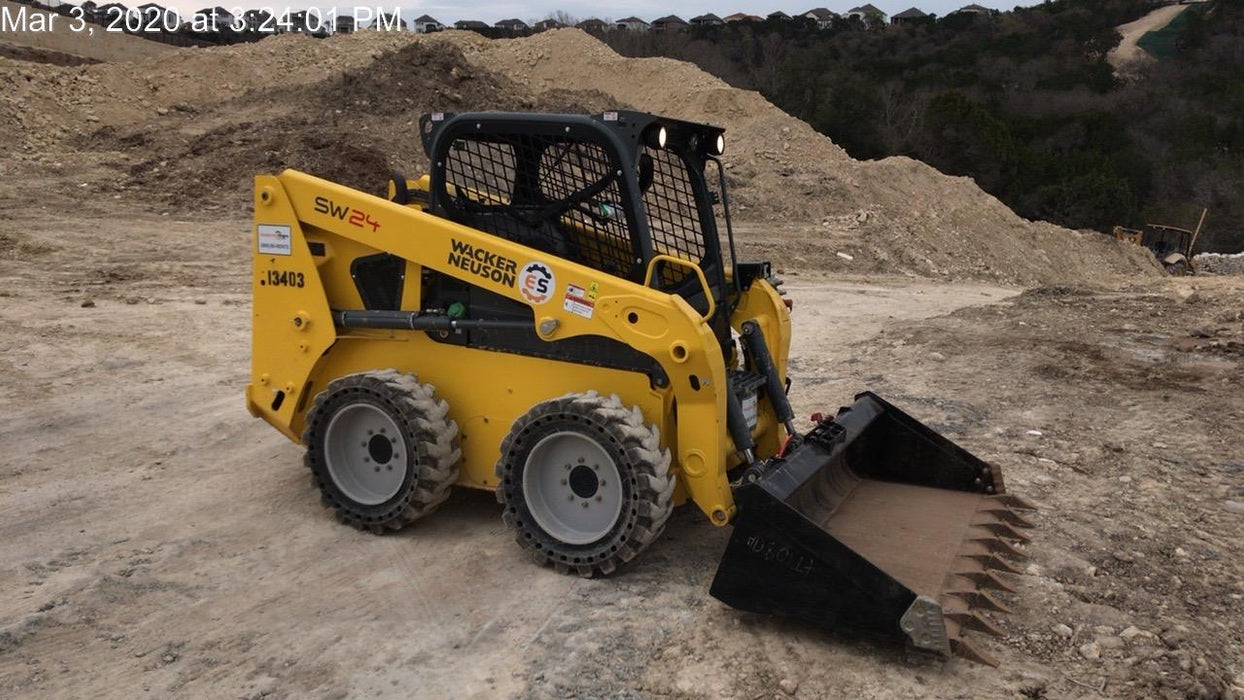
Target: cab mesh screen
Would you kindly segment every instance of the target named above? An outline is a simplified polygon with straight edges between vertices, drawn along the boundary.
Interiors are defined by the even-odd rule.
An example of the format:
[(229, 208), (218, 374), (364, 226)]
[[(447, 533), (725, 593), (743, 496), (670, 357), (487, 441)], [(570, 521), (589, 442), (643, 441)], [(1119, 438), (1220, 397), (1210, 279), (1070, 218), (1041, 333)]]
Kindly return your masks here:
[(643, 276), (632, 246), (632, 231), (624, 205), (617, 164), (612, 162), (607, 151), (595, 143), (542, 135), (509, 135), (502, 137), (459, 137), (452, 142), (444, 164), (445, 191), (441, 194), (442, 204), (452, 219), (481, 230), (580, 263), (615, 276), (631, 279)]
[[(643, 201), (648, 217), (648, 223), (655, 252), (669, 255), (701, 265), (705, 254), (702, 228), (689, 170), (680, 155), (673, 151), (645, 148), (645, 158), (652, 158), (652, 183), (644, 190)], [(664, 287), (680, 284), (691, 273), (687, 268), (664, 264), (659, 272)], [(641, 185), (647, 178), (641, 176)]]

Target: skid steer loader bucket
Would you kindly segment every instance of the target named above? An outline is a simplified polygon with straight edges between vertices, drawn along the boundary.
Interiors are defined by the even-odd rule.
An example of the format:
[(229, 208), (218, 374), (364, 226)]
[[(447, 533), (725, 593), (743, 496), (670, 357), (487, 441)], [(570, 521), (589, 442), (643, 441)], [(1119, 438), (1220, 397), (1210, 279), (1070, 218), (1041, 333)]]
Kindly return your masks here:
[(1015, 511), (1032, 507), (1005, 492), (999, 468), (985, 463), (872, 393), (863, 393), (835, 418), (821, 421), (796, 448), (773, 462), (756, 481), (739, 486), (735, 494), (739, 509), (730, 540), (710, 590), (713, 596), (738, 609), (786, 616), (829, 628), (848, 626), (910, 642), (918, 648), (995, 665), (993, 660), (971, 646), (962, 634), (968, 630), (1001, 634), (979, 611), (1008, 612), (988, 590), (1011, 590), (996, 572), (1015, 572), (1009, 560), (1024, 556), (1006, 540), (1027, 540), (1016, 528), (1032, 526)]

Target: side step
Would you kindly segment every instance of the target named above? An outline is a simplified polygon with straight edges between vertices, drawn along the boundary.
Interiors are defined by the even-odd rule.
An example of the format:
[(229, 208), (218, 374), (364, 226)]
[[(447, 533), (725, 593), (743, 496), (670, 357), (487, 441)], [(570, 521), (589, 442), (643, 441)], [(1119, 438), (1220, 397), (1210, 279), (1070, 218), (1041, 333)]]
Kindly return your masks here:
[(975, 648), (963, 637), (966, 631), (1002, 634), (980, 611), (1009, 612), (988, 591), (1011, 591), (1002, 576), (1018, 571), (1012, 561), (1025, 556), (1013, 543), (1029, 539), (1019, 529), (1032, 526), (1018, 511), (1032, 507), (1005, 491), (1000, 469), (977, 458), (872, 393), (862, 393), (835, 418), (821, 421), (786, 457), (773, 460), (757, 480), (740, 486), (734, 494), (739, 507), (731, 538), (712, 584), (711, 594), (734, 608), (795, 618), (826, 628), (848, 625), (946, 655), (954, 654), (994, 666), (997, 662)]

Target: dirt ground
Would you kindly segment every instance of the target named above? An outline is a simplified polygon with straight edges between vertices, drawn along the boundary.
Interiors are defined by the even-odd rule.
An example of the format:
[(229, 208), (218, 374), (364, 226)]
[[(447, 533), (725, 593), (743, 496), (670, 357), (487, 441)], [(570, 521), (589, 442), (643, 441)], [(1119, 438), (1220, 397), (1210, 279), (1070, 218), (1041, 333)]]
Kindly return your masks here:
[[(1239, 698), (1244, 692), (1244, 396), (1244, 277), (1160, 278), (1137, 250), (1016, 217), (968, 183), (908, 161), (855, 164), (772, 108), (664, 63), (625, 64), (591, 51), (565, 90), (523, 90), (583, 43), (574, 33), (555, 33), (530, 44), (437, 38), (465, 48), (467, 57), (386, 36), (322, 42), (290, 37), (216, 51), (169, 52), (160, 76), (133, 81), (133, 65), (59, 67), (0, 60), (0, 116), (15, 114), (18, 126), (0, 149), (0, 563), (0, 697), (479, 698)], [(920, 655), (842, 631), (821, 631), (728, 609), (706, 594), (728, 535), (690, 507), (676, 512), (662, 539), (622, 575), (602, 580), (573, 579), (533, 566), (504, 529), (492, 495), (460, 489), (437, 515), (393, 536), (367, 536), (339, 525), (320, 507), (296, 446), (245, 412), (242, 394), (249, 370), (250, 219), (243, 202), (252, 171), (294, 163), (380, 183), (393, 165), (418, 166), (417, 147), (401, 141), (402, 125), (439, 100), (478, 105), (497, 92), (504, 108), (587, 108), (642, 95), (625, 81), (609, 96), (590, 90), (592, 65), (646, 85), (667, 69), (660, 93), (668, 107), (782, 135), (766, 156), (758, 136), (733, 139), (741, 203), (782, 195), (772, 207), (739, 211), (744, 257), (772, 259), (794, 301), (793, 400), (800, 416), (848, 403), (854, 393), (870, 388), (1006, 471), (1008, 487), (1041, 506), (1023, 574), (1010, 577), (1012, 615), (996, 619), (1008, 636), (972, 640), (1002, 662), (999, 669)], [(435, 79), (389, 91), (410, 65), (422, 65)], [(230, 97), (212, 102), (203, 75), (228, 75)], [(800, 172), (790, 151), (824, 158)], [(510, 77), (485, 71), (513, 57)], [(281, 91), (263, 82), (276, 72), (288, 78)], [(695, 98), (677, 103), (679, 84)]]
[[(110, 198), (73, 201), (74, 189), (34, 178), (0, 193), (0, 402), (7, 407), (0, 425), (0, 562), (0, 687), (9, 697), (410, 697), (588, 697), (781, 698), (780, 681), (798, 683), (797, 697), (1231, 697), (1241, 684), (1244, 517), (1232, 503), (1244, 502), (1241, 279), (1222, 277), (1186, 281), (1111, 279), (1092, 287), (1014, 288), (889, 277), (846, 278), (788, 265), (785, 274), (798, 321), (792, 368), (798, 412), (836, 407), (870, 387), (1007, 471), (1009, 486), (1041, 505), (1027, 573), (1014, 579), (1013, 615), (999, 620), (1009, 637), (980, 643), (1003, 662), (999, 669), (908, 654), (900, 648), (733, 611), (708, 597), (707, 588), (727, 535), (690, 508), (677, 512), (663, 539), (624, 575), (604, 580), (579, 580), (534, 567), (511, 541), (489, 494), (460, 490), (437, 516), (393, 537), (367, 536), (340, 526), (320, 507), (294, 445), (244, 412), (241, 395), (248, 367), (248, 220), (165, 217)], [(53, 193), (32, 209), (27, 189)]]

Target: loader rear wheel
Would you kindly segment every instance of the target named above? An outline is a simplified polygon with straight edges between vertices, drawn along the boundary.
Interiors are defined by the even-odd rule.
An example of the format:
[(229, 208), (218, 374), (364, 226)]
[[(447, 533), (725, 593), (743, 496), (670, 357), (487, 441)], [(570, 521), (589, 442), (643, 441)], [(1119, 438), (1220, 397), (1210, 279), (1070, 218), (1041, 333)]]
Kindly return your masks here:
[(500, 483), (496, 498), (504, 506), (503, 521), (514, 531), (518, 543), (540, 564), (551, 564), (561, 573), (576, 573), (585, 577), (608, 575), (643, 551), (660, 535), (672, 510), (674, 482), (669, 473), (670, 453), (661, 448), (657, 426), (646, 426), (638, 409), (627, 409), (616, 396), (605, 397), (591, 392), (571, 394), (536, 405), (515, 422), (502, 444), (497, 470)]
[(458, 425), (447, 418), (448, 404), (435, 398), (432, 386), (419, 383), (414, 375), (385, 370), (344, 376), (330, 383), (314, 400), (302, 438), (307, 449), (304, 459), (325, 506), (335, 509), (339, 520), (354, 527), (378, 533), (395, 530), (433, 512), (447, 497), (459, 474), (457, 465), (461, 454), (456, 442)]

